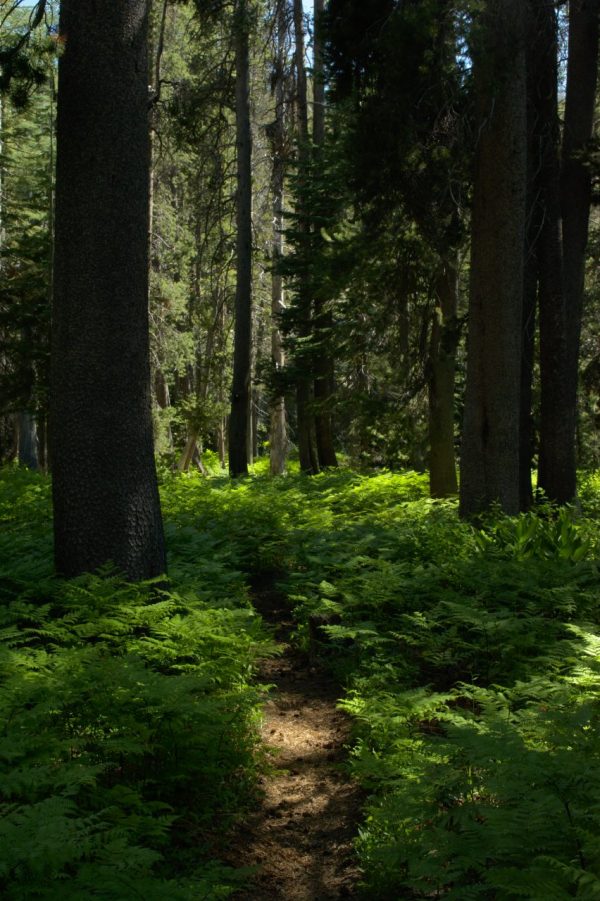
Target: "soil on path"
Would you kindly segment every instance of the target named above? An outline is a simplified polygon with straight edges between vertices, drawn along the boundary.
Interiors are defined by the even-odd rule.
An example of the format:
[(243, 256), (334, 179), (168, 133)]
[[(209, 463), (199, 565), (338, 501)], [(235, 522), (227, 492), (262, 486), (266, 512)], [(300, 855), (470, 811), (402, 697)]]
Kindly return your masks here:
[(244, 823), (234, 842), (236, 865), (260, 867), (252, 885), (236, 896), (239, 901), (324, 901), (356, 897), (356, 886), (360, 876), (353, 849), (353, 841), (358, 831), (362, 799), (360, 791), (344, 771), (349, 730), (348, 718), (335, 707), (341, 691), (331, 677), (290, 645), (289, 638), (293, 623), (282, 598), (270, 587), (260, 587), (255, 592), (255, 605), (266, 620), (277, 626), (277, 638), (286, 646), (282, 657), (264, 661), (260, 679), (275, 686), (265, 707), (262, 733), (274, 771), (263, 779), (263, 802)]

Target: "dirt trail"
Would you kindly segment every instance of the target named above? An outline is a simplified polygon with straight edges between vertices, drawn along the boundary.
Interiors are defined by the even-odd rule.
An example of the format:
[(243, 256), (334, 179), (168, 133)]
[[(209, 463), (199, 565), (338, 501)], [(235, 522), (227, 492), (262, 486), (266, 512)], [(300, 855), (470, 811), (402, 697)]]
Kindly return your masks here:
[(264, 662), (261, 679), (276, 686), (266, 706), (262, 733), (276, 772), (263, 779), (264, 797), (256, 812), (245, 821), (235, 842), (236, 865), (261, 867), (253, 885), (235, 897), (242, 901), (322, 901), (355, 897), (355, 886), (360, 876), (353, 851), (353, 842), (360, 821), (361, 797), (359, 789), (349, 779), (342, 766), (349, 730), (348, 718), (335, 708), (340, 689), (324, 671), (313, 666), (288, 643), (293, 624), (289, 610), (274, 590), (262, 587), (255, 592), (255, 605), (267, 621), (277, 624), (277, 637), (286, 647), (283, 657)]

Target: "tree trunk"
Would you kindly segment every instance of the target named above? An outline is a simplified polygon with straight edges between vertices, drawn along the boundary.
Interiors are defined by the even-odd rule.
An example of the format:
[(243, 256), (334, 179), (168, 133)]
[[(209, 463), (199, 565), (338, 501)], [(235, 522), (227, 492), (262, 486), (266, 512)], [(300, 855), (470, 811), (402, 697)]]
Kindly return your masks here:
[(37, 424), (37, 439), (39, 468), (43, 472), (47, 474), (49, 471), (48, 439), (47, 416), (42, 414), (39, 418)]
[[(276, 380), (285, 366), (285, 354), (279, 322), (279, 318), (284, 308), (283, 278), (277, 268), (283, 255), (283, 200), (284, 180), (283, 145), (277, 139), (274, 143), (273, 194), (273, 265), (271, 291), (271, 311), (272, 315), (271, 338), (271, 358)], [(283, 394), (278, 389), (271, 401), (270, 422), (270, 470), (272, 475), (280, 475), (285, 472), (288, 444), (287, 437), (285, 399)], [(283, 138), (283, 83), (281, 83), (281, 93), (276, 89), (277, 118), (276, 129)]]
[[(322, 467), (337, 467), (338, 463), (335, 450), (331, 408), (334, 389), (334, 362), (331, 351), (333, 320), (332, 313), (317, 293), (314, 299), (314, 321), (315, 335), (319, 348), (315, 364), (316, 376), (314, 385), (316, 438), (319, 462)], [(325, 86), (323, 21), (325, 0), (314, 0), (314, 66), (313, 89), (314, 100), (313, 109), (313, 145), (314, 161), (317, 169), (322, 156), (325, 140)]]
[(248, 396), (248, 423), (246, 440), (247, 442), (247, 457), (248, 465), (252, 465), (254, 461), (254, 406), (253, 393), (251, 389)]
[(165, 572), (165, 551), (153, 453), (147, 299), (148, 171), (147, 0), (62, 0), (59, 25), (64, 48), (59, 64), (54, 302), (53, 311), (51, 425), (56, 569), (63, 575), (72, 576), (112, 563), (131, 580), (147, 579)]
[[(285, 366), (285, 354), (279, 319), (285, 307), (283, 281), (279, 268), (284, 250), (283, 228), (284, 224), (285, 146), (285, 45), (287, 26), (284, 4), (279, 3), (277, 9), (276, 49), (274, 63), (275, 70), (273, 88), (275, 104), (275, 121), (273, 125), (271, 145), (273, 159), (272, 180), (273, 206), (272, 268), (271, 283), (271, 361), (276, 380)], [(286, 421), (285, 398), (276, 382), (277, 388), (271, 400), (270, 409), (270, 471), (272, 475), (282, 475), (285, 471), (288, 447)]]
[(428, 390), (429, 394), (430, 492), (432, 498), (442, 498), (456, 495), (458, 491), (454, 445), (454, 405), (455, 363), (459, 334), (457, 318), (458, 300), (458, 274), (456, 260), (442, 263), (436, 282), (436, 307), (433, 320), (429, 366)]
[(237, 0), (235, 14), (236, 116), (237, 172), (237, 206), (236, 213), (237, 235), (236, 247), (237, 255), (234, 350), (232, 397), (229, 427), (229, 471), (234, 478), (248, 473), (248, 444), (251, 374), (252, 332), (252, 154), (249, 85), (249, 29), (247, 9), (247, 0)]
[[(284, 177), (282, 159), (275, 154), (273, 176), (274, 192), (273, 211), (274, 215), (272, 291), (271, 296), (272, 325), (271, 330), (271, 355), (273, 368), (276, 379), (285, 366), (285, 353), (278, 318), (284, 308), (283, 280), (281, 274), (276, 270), (283, 253), (283, 185)], [(270, 470), (272, 475), (282, 475), (285, 471), (288, 446), (286, 421), (285, 398), (281, 392), (277, 391), (271, 401), (270, 422)]]
[(497, 501), (505, 513), (514, 514), (519, 511), (519, 441), (523, 267), (526, 196), (526, 97), (525, 22), (522, 0), (488, 0), (482, 13), (480, 43), (473, 50), (479, 132), (474, 185), (467, 374), (461, 465), (460, 509), (463, 516), (477, 515)]
[[(567, 403), (573, 414), (569, 422), (571, 442), (575, 443), (578, 374), (586, 256), (591, 198), (591, 173), (584, 157), (593, 133), (598, 64), (600, 0), (571, 0), (569, 7), (569, 40), (567, 85), (562, 153), (561, 194), (565, 305), (566, 309), (566, 368), (565, 375)], [(574, 470), (559, 499), (572, 500), (576, 490)]]
[(23, 411), (18, 414), (18, 462), (22, 465), (32, 470), (39, 470), (38, 444), (37, 426), (35, 418), (31, 412)]
[(527, 511), (533, 503), (532, 474), (534, 447), (534, 427), (532, 407), (538, 284), (538, 242), (543, 219), (538, 180), (539, 174), (539, 145), (536, 137), (538, 116), (535, 96), (536, 92), (537, 66), (535, 55), (538, 51), (539, 38), (536, 18), (530, 5), (527, 20), (528, 35), (527, 48), (527, 207), (524, 258), (524, 278), (521, 338), (522, 345), (520, 406), (519, 458), (520, 510)]
[(226, 435), (227, 427), (225, 419), (221, 419), (218, 426), (217, 433), (217, 440), (218, 452), (221, 468), (224, 469), (226, 465)]
[(519, 448), (519, 481), (520, 511), (527, 511), (533, 503), (532, 472), (534, 445), (534, 426), (532, 409), (537, 297), (537, 254), (533, 245), (528, 241), (526, 245), (521, 339), (522, 343), (520, 405)]
[[(312, 378), (312, 364), (305, 363), (306, 369), (298, 372), (296, 388), (298, 444), (301, 470), (308, 474), (316, 474), (320, 470), (315, 431), (315, 422), (313, 413), (314, 399), (314, 386)], [(302, 0), (294, 0), (293, 8), (295, 39), (295, 56), (297, 87), (297, 106), (299, 146), (298, 153), (300, 179), (307, 177), (309, 160), (309, 146), (307, 86), (304, 56), (304, 41), (303, 8)], [(312, 316), (310, 290), (307, 274), (300, 274), (298, 292), (298, 335), (301, 340), (308, 340), (312, 334)], [(310, 242), (310, 224), (306, 210), (299, 209), (299, 229), (305, 244), (303, 251), (307, 255)]]
[(559, 181), (560, 172), (559, 153), (558, 86), (557, 56), (558, 52), (558, 24), (555, 9), (544, 0), (532, 0), (537, 44), (530, 53), (532, 72), (532, 96), (535, 118), (533, 134), (536, 155), (534, 161), (539, 200), (542, 213), (537, 247), (540, 336), (540, 386), (541, 390), (539, 463), (538, 486), (543, 489), (550, 500), (564, 502), (572, 499), (575, 492), (575, 407), (567, 396), (565, 376), (566, 354), (566, 318), (561, 237)]

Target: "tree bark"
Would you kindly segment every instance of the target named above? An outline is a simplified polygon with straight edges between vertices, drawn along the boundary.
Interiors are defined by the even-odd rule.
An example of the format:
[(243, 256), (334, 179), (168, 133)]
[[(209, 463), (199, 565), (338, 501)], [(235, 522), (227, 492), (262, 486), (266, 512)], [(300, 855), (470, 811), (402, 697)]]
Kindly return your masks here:
[(454, 445), (454, 396), (456, 351), (459, 335), (457, 316), (458, 302), (458, 274), (456, 260), (442, 262), (436, 281), (436, 307), (433, 320), (429, 364), (428, 391), (429, 395), (430, 493), (432, 498), (442, 498), (456, 495), (458, 491)]
[[(566, 321), (566, 369), (564, 374), (568, 408), (573, 411), (569, 421), (570, 439), (574, 446), (576, 432), (578, 375), (586, 257), (591, 199), (591, 174), (585, 158), (593, 132), (598, 66), (600, 0), (571, 0), (569, 7), (569, 42), (567, 84), (562, 152), (561, 193), (562, 227)], [(574, 467), (557, 500), (572, 500), (576, 490)]]
[[(279, 319), (285, 307), (283, 281), (279, 268), (284, 250), (284, 194), (285, 172), (285, 96), (284, 57), (287, 26), (284, 6), (280, 3), (277, 10), (277, 24), (274, 83), (273, 88), (275, 104), (275, 120), (273, 125), (271, 145), (273, 160), (272, 176), (273, 216), (271, 295), (271, 359), (275, 380), (285, 367), (285, 353)], [(276, 390), (271, 400), (270, 419), (270, 471), (272, 475), (282, 475), (285, 471), (288, 445), (286, 423), (285, 397), (280, 390)]]
[(236, 213), (237, 235), (237, 262), (235, 308), (234, 358), (231, 411), (229, 426), (229, 471), (234, 478), (248, 473), (248, 447), (251, 376), (252, 328), (252, 149), (250, 117), (249, 76), (249, 30), (247, 0), (237, 0), (235, 12), (236, 111), (237, 179), (237, 206)]
[[(298, 444), (301, 470), (308, 474), (316, 474), (320, 470), (313, 412), (314, 400), (314, 384), (312, 378), (312, 365), (307, 365), (306, 370), (298, 372), (296, 390)], [(309, 161), (309, 145), (307, 86), (304, 58), (304, 33), (302, 0), (294, 0), (293, 9), (295, 40), (295, 55), (297, 86), (297, 106), (299, 146), (298, 153), (300, 177), (306, 177)], [(301, 340), (310, 339), (312, 332), (312, 313), (309, 283), (306, 274), (301, 274), (299, 279), (298, 298), (299, 325), (297, 334)], [(310, 224), (306, 210), (299, 209), (299, 229), (305, 244), (304, 253), (308, 253), (308, 246), (310, 242)]]
[(519, 432), (519, 506), (521, 511), (527, 511), (533, 503), (532, 474), (534, 447), (534, 426), (532, 406), (533, 396), (537, 294), (537, 252), (530, 242), (526, 243), (521, 339), (521, 355), (520, 421)]
[[(314, 298), (314, 323), (315, 335), (319, 348), (315, 364), (316, 375), (314, 385), (315, 409), (315, 425), (319, 464), (323, 467), (337, 467), (338, 463), (335, 449), (331, 410), (334, 389), (335, 373), (334, 361), (331, 351), (333, 320), (331, 312), (317, 291)], [(322, 157), (325, 140), (325, 84), (323, 18), (325, 5), (324, 0), (314, 0), (314, 23), (313, 134), (314, 165), (318, 168)]]
[(112, 563), (132, 581), (152, 577), (165, 572), (165, 551), (153, 453), (147, 299), (148, 180), (149, 176), (147, 57), (148, 0), (62, 0), (59, 25), (64, 48), (59, 64), (57, 139), (56, 225), (53, 311), (51, 425), (56, 569), (63, 575), (72, 576)]
[(31, 412), (27, 411), (21, 411), (18, 415), (18, 462), (29, 469), (37, 471), (40, 467), (39, 466), (37, 424), (35, 418)]
[(497, 501), (505, 513), (514, 514), (519, 511), (519, 441), (523, 267), (526, 197), (526, 98), (525, 21), (522, 0), (487, 0), (481, 17), (481, 42), (473, 48), (477, 111), (480, 125), (474, 184), (467, 376), (461, 462), (460, 510), (463, 516), (477, 515)]
[(569, 402), (565, 377), (566, 355), (566, 317), (561, 236), (558, 94), (558, 23), (555, 8), (545, 0), (532, 0), (537, 43), (530, 53), (530, 63), (532, 67), (532, 97), (535, 119), (533, 131), (537, 192), (542, 213), (537, 247), (540, 343), (540, 439), (538, 485), (552, 501), (565, 502), (573, 498), (575, 491), (575, 405)]
[(538, 285), (538, 242), (543, 220), (543, 210), (540, 203), (539, 178), (539, 145), (536, 138), (538, 114), (535, 98), (536, 91), (537, 67), (535, 55), (539, 51), (537, 25), (533, 8), (530, 3), (527, 18), (528, 39), (527, 44), (527, 199), (526, 228), (524, 254), (524, 278), (521, 338), (522, 342), (519, 450), (519, 476), (520, 510), (527, 511), (533, 503), (532, 475), (534, 449), (533, 392)]

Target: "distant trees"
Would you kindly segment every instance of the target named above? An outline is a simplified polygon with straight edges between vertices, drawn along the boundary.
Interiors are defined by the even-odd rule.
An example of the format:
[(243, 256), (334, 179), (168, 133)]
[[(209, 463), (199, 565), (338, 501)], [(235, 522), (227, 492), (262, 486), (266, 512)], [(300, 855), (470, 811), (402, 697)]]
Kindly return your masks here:
[(52, 361), (51, 432), (56, 566), (61, 574), (71, 576), (112, 563), (134, 580), (157, 576), (165, 571), (165, 553), (153, 452), (148, 339), (148, 189), (149, 169), (147, 43), (148, 0), (123, 0), (116, 6), (108, 0), (62, 0), (59, 29), (65, 47), (59, 65)]
[(0, 95), (0, 460), (16, 456), (19, 462), (31, 468), (47, 466), (47, 428), (50, 310), (53, 228), (55, 81), (56, 47), (51, 37), (31, 29), (46, 17), (52, 23), (52, 5), (47, 3), (40, 17), (40, 10), (18, 9), (3, 23), (1, 57)]
[[(148, 560), (161, 558), (148, 410), (162, 459), (176, 469), (229, 464), (231, 475), (245, 475), (253, 458), (269, 449), (273, 474), (284, 472), (289, 446), (307, 474), (335, 465), (341, 451), (357, 464), (429, 468), (432, 497), (455, 496), (460, 448), (460, 511), (469, 517), (498, 502), (510, 514), (533, 503), (532, 469), (546, 498), (564, 504), (576, 497), (578, 368), (594, 164), (600, 0), (573, 0), (567, 7), (552, 0), (315, 0), (311, 17), (301, 0), (128, 0), (117, 15), (97, 3), (110, 22), (93, 57), (107, 89), (93, 94), (91, 67), (77, 61), (99, 26), (90, 6), (64, 3), (61, 72), (56, 248), (53, 434), (58, 551), (75, 532), (91, 548), (80, 506), (98, 510), (97, 522), (113, 521), (118, 497), (136, 513), (113, 543), (132, 546), (143, 532)], [(22, 17), (0, 53), (0, 87), (11, 92), (3, 122), (0, 277), (0, 409), (21, 423), (19, 448), (6, 418), (0, 425), (0, 453), (45, 465), (48, 300), (54, 275), (49, 252), (53, 230), (52, 111), (46, 108), (41, 62), (28, 29), (47, 21), (47, 3)], [(21, 128), (27, 142), (36, 132), (40, 162), (19, 187), (14, 172), (13, 107), (37, 89)], [(148, 389), (140, 266), (146, 201), (138, 198), (141, 184), (150, 185), (149, 280), (151, 393)], [(593, 429), (594, 327), (588, 314), (585, 325), (586, 391), (592, 386), (583, 429)], [(568, 26), (569, 45), (564, 113), (559, 88), (560, 26)], [(109, 543), (97, 553), (135, 574), (144, 568), (116, 557)], [(152, 179), (147, 182), (147, 153), (148, 103), (151, 109)], [(151, 11), (150, 60), (144, 58), (142, 30)], [(148, 64), (145, 89), (134, 67)], [(48, 138), (35, 123), (48, 114)], [(110, 486), (100, 499), (94, 481)], [(133, 500), (139, 479), (147, 487)]]

